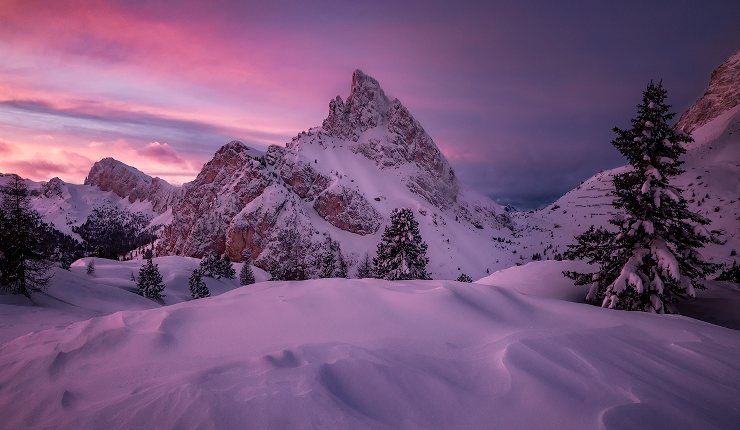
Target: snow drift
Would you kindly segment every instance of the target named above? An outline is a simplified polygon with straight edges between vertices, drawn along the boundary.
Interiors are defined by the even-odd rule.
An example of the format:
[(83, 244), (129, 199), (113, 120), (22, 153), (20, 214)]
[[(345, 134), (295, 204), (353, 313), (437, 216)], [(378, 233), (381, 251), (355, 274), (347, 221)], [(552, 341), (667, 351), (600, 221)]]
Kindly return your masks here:
[(209, 298), (150, 310), (126, 311), (20, 337), (0, 346), (0, 413), (7, 428), (488, 428), (732, 428), (740, 419), (737, 401), (740, 395), (740, 333), (680, 316), (661, 316), (608, 310), (580, 304), (529, 296), (499, 287), (443, 281), (395, 282), (333, 279), (298, 282), (264, 282)]

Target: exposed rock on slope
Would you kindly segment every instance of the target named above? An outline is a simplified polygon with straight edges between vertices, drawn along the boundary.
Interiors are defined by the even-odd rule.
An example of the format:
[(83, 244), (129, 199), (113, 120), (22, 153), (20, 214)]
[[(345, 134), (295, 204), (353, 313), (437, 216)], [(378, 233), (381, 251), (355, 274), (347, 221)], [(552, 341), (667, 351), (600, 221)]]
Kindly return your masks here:
[(139, 200), (151, 201), (154, 212), (163, 213), (179, 199), (179, 189), (160, 178), (147, 175), (137, 169), (112, 158), (104, 158), (94, 164), (84, 182), (85, 185), (96, 186), (104, 191), (111, 191), (122, 198), (128, 199), (132, 203)]
[[(406, 185), (414, 192), (438, 207), (450, 207), (456, 200), (459, 188), (454, 172), (431, 138), (398, 99), (389, 100), (376, 80), (357, 69), (353, 74), (351, 91), (346, 103), (338, 96), (330, 102), (329, 115), (323, 123), (323, 130), (311, 130), (307, 136), (325, 134), (329, 136), (358, 143), (352, 146), (352, 151), (361, 154), (375, 162), (381, 168), (395, 167), (407, 163), (415, 163), (420, 169), (406, 179)], [(380, 127), (386, 128), (387, 132), (377, 136), (369, 136), (364, 142), (360, 138), (365, 132)], [(306, 140), (306, 135), (300, 135), (297, 141)], [(292, 146), (297, 145), (295, 138)]]
[(488, 249), (492, 235), (502, 229), (511, 234), (509, 217), (502, 208), (487, 199), (462, 190), (451, 167), (423, 128), (397, 99), (389, 100), (376, 80), (357, 70), (353, 75), (350, 94), (345, 103), (339, 96), (330, 102), (329, 113), (322, 126), (301, 133), (284, 147), (272, 146), (263, 154), (239, 142), (232, 142), (220, 149), (194, 181), (185, 185), (182, 199), (173, 210), (174, 217), (160, 244), (161, 252), (200, 256), (212, 249), (227, 253), (232, 260), (241, 260), (244, 252), (248, 252), (257, 265), (271, 271), (283, 264), (297, 245), (308, 260), (318, 255), (327, 235), (338, 240), (351, 261), (374, 249), (383, 225), (395, 207), (409, 207), (417, 211), (425, 238), (435, 250), (431, 256), (433, 272), (439, 276), (456, 276), (461, 265), (481, 270), (493, 256), (487, 252), (477, 252), (469, 248)]
[(712, 73), (707, 91), (693, 106), (682, 114), (675, 128), (690, 133), (699, 127), (740, 104), (740, 50), (738, 50)]

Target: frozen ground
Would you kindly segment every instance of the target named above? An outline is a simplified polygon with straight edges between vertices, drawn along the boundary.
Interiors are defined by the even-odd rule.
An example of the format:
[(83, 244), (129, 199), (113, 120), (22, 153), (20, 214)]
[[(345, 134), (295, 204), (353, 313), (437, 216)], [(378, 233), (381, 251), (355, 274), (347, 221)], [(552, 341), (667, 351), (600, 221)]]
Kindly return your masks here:
[[(45, 320), (44, 311), (69, 312), (76, 306), (100, 313), (110, 312), (112, 302), (127, 310), (74, 323), (23, 335), (0, 344), (0, 414), (4, 428), (492, 428), (628, 428), (733, 428), (740, 419), (740, 332), (682, 316), (664, 316), (616, 311), (570, 302), (578, 297), (565, 289), (559, 271), (569, 263), (539, 262), (492, 274), (486, 281), (500, 286), (439, 281), (389, 282), (374, 280), (318, 280), (299, 282), (265, 282), (228, 291), (212, 298), (161, 306), (130, 295), (124, 280), (131, 275), (126, 263), (98, 264), (96, 283), (88, 280), (81, 265), (68, 275), (63, 286), (52, 285), (48, 293), (71, 304), (31, 308), (35, 313), (7, 313), (14, 305), (0, 306), (3, 323), (15, 318)], [(173, 285), (197, 260), (170, 257), (156, 260), (166, 273), (171, 302), (182, 301), (186, 287)]]

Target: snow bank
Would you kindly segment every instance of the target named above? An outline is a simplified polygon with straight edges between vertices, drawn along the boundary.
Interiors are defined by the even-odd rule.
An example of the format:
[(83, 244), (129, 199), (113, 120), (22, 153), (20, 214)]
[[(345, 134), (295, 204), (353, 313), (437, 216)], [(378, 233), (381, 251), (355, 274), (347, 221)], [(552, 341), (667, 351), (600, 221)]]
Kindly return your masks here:
[(519, 266), (515, 266), (498, 271), (477, 281), (479, 284), (503, 287), (525, 294), (537, 297), (556, 299), (578, 303), (583, 302), (588, 291), (587, 287), (574, 285), (573, 281), (563, 276), (562, 271), (590, 271), (588, 264), (577, 261), (562, 261), (548, 260), (546, 261), (535, 261)]
[[(438, 281), (335, 280), (265, 282), (212, 297), (149, 310), (122, 312), (20, 337), (0, 346), (0, 413), (7, 428), (424, 428), (584, 428), (732, 428), (740, 419), (737, 400), (740, 396), (740, 333), (684, 317), (622, 312), (520, 294), (508, 289), (477, 284)], [(492, 275), (493, 280), (513, 276), (525, 290), (527, 281), (511, 270)], [(555, 274), (562, 264), (536, 263)]]

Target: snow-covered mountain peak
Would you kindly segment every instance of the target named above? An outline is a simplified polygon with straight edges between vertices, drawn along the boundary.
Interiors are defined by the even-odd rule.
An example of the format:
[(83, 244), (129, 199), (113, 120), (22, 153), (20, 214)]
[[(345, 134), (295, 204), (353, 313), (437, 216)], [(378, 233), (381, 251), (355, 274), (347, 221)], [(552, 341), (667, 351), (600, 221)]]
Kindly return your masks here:
[(353, 73), (350, 93), (345, 103), (339, 95), (329, 103), (329, 114), (323, 123), (323, 130), (330, 135), (341, 138), (356, 140), (360, 133), (388, 122), (388, 113), (391, 103), (377, 80), (357, 69)]
[(113, 158), (107, 157), (93, 164), (83, 184), (97, 187), (104, 191), (111, 191), (122, 198), (126, 198), (132, 203), (138, 200), (150, 201), (155, 212), (162, 213), (166, 211), (178, 197), (179, 189), (158, 177), (152, 177), (135, 168)]
[(716, 69), (712, 72), (708, 88), (695, 104), (682, 114), (675, 128), (690, 133), (740, 104), (740, 50), (738, 50)]
[[(351, 262), (357, 262), (366, 253), (372, 252), (392, 211), (400, 207), (410, 208), (418, 213), (422, 234), (435, 252), (430, 256), (435, 274), (453, 278), (463, 266), (472, 273), (479, 273), (495, 254), (490, 237), (510, 234), (511, 222), (503, 209), (490, 200), (461, 189), (453, 170), (432, 139), (401, 102), (387, 97), (377, 80), (358, 70), (353, 74), (350, 92), (345, 101), (339, 96), (330, 102), (330, 113), (322, 125), (300, 133), (284, 146), (271, 145), (265, 154), (235, 140), (219, 149), (194, 181), (185, 185), (182, 199), (174, 209), (173, 223), (166, 228), (160, 248), (161, 253), (200, 256), (210, 250), (225, 252), (231, 259), (240, 260), (247, 251), (258, 266), (273, 271), (279, 268), (296, 246), (307, 259), (320, 255), (326, 236), (338, 241)], [(469, 248), (490, 248), (490, 252), (479, 252), (471, 256)], [(480, 242), (480, 247), (469, 247), (472, 242)], [(466, 255), (462, 265), (457, 255)]]
[(308, 147), (319, 147), (324, 150), (344, 148), (373, 162), (377, 169), (393, 169), (401, 176), (400, 181), (414, 193), (424, 198), (433, 205), (440, 208), (452, 207), (458, 198), (459, 188), (455, 173), (433, 140), (405, 106), (397, 99), (388, 99), (377, 80), (357, 69), (353, 74), (351, 90), (346, 102), (338, 96), (330, 102), (329, 114), (320, 128), (314, 128), (299, 134), (286, 146), (289, 150), (305, 153), (313, 152)]
[(91, 182), (94, 182), (101, 179), (101, 176), (115, 176), (132, 180), (140, 181), (146, 183), (151, 183), (152, 177), (142, 172), (137, 169), (111, 157), (106, 157), (97, 162), (94, 163), (85, 181), (85, 185), (98, 185)]

